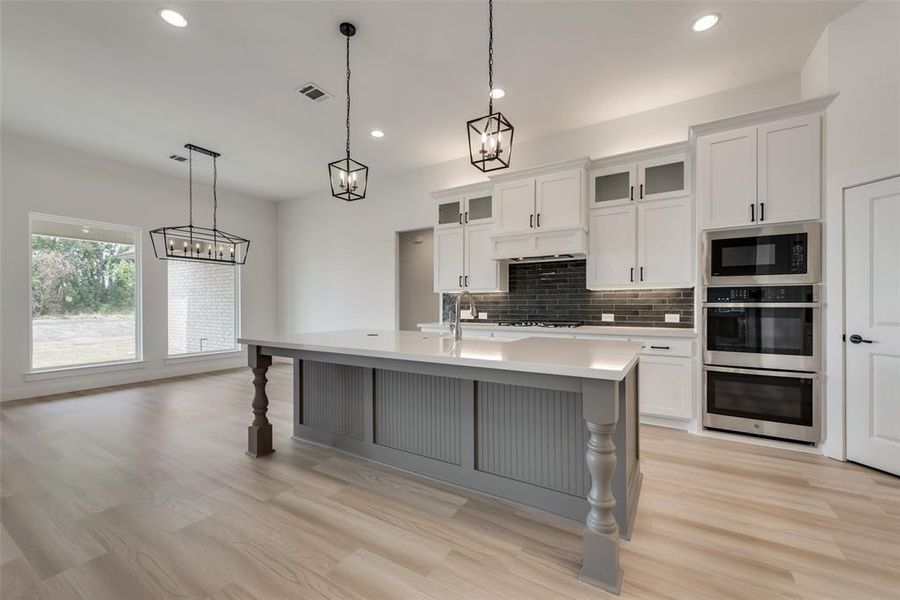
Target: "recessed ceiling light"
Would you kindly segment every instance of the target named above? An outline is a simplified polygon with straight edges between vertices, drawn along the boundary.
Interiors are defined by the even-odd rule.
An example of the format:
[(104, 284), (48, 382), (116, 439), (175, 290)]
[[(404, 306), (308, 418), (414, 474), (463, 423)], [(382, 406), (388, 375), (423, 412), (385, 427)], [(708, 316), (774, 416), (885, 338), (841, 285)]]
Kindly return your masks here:
[(90, 233), (90, 229), (87, 227), (82, 227), (81, 230), (84, 234)]
[(506, 93), (504, 89), (500, 88), (495, 88), (491, 90), (489, 94), (491, 98), (495, 99), (499, 99), (504, 97)]
[(696, 32), (702, 32), (710, 29), (717, 24), (719, 17), (717, 14), (707, 14), (697, 19), (692, 26), (692, 30)]
[(384, 131), (379, 129), (373, 129), (370, 133), (371, 137), (376, 138), (383, 138), (385, 135)]
[(187, 26), (187, 19), (179, 13), (170, 9), (163, 9), (159, 11), (160, 17), (169, 24), (176, 27), (183, 28)]

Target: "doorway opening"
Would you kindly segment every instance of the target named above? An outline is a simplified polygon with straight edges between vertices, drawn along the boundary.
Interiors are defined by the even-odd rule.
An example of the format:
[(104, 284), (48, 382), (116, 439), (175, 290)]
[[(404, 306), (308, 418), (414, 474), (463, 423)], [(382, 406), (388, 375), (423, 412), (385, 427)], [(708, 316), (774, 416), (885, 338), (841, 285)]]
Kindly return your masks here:
[(434, 233), (432, 228), (398, 232), (398, 320), (398, 330), (418, 331), (418, 324), (436, 322), (440, 320), (440, 295), (434, 292), (434, 260), (433, 255)]

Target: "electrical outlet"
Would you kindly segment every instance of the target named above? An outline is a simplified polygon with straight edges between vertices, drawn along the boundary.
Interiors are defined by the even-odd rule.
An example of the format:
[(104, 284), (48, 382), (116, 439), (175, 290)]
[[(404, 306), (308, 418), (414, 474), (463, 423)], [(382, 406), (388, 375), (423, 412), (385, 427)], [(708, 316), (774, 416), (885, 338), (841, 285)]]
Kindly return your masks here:
[(665, 316), (665, 322), (668, 323), (679, 323), (680, 321), (680, 314), (678, 313), (666, 313)]
[(460, 313), (460, 318), (463, 319), (472, 319), (473, 315), (472, 311), (470, 309), (466, 310), (461, 310)]
[(478, 315), (478, 319), (482, 320), (486, 320), (488, 317), (488, 316), (487, 312), (479, 312)]
[(614, 314), (612, 313), (602, 313), (601, 316), (601, 321), (606, 322), (614, 322)]

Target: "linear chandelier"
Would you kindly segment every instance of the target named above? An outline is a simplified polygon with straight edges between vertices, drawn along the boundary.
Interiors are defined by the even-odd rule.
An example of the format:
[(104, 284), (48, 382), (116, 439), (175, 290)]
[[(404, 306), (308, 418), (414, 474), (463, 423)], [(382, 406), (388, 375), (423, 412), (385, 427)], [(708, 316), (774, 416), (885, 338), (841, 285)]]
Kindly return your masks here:
[(365, 198), (367, 186), (368, 172), (367, 166), (352, 159), (350, 152), (350, 108), (351, 104), (350, 91), (350, 80), (351, 76), (350, 63), (350, 38), (356, 34), (356, 28), (353, 24), (345, 22), (340, 24), (339, 31), (346, 39), (346, 153), (344, 158), (328, 163), (332, 195), (335, 197), (347, 201), (353, 201)]
[[(184, 146), (189, 152), (189, 220), (187, 225), (162, 227), (151, 230), (150, 235), (155, 255), (159, 259), (189, 261), (217, 264), (242, 265), (246, 262), (250, 241), (242, 237), (217, 229), (217, 169), (216, 160), (221, 154), (189, 143)], [(210, 156), (213, 164), (213, 228), (208, 228), (193, 225), (193, 174), (192, 161), (194, 152)]]
[(489, 31), (488, 57), (489, 91), (489, 109), (487, 115), (467, 121), (467, 131), (471, 164), (483, 172), (488, 172), (508, 168), (510, 163), (514, 129), (512, 125), (500, 111), (494, 112), (493, 107), (494, 92), (493, 83), (493, 0), (489, 0), (489, 17), (488, 21)]

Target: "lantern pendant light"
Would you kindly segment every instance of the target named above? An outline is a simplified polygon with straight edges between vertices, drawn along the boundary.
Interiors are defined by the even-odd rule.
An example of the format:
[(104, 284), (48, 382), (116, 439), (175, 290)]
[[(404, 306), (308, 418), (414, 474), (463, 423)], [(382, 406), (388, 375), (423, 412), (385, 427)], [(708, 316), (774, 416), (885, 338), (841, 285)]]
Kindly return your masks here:
[[(187, 225), (173, 226), (156, 228), (149, 232), (155, 255), (158, 259), (190, 261), (216, 264), (241, 265), (245, 263), (249, 249), (250, 241), (234, 234), (230, 234), (217, 228), (217, 173), (216, 160), (221, 154), (192, 144), (185, 144), (189, 154), (189, 221)], [(192, 164), (194, 151), (212, 157), (213, 167), (213, 228), (193, 226), (193, 171)]]
[(502, 113), (493, 111), (493, 0), (489, 0), (489, 35), (488, 58), (489, 88), (489, 109), (487, 115), (468, 121), (467, 126), (470, 160), (473, 166), (483, 172), (488, 172), (508, 168), (510, 164), (514, 128)]
[(368, 170), (367, 166), (352, 159), (350, 153), (350, 47), (350, 38), (356, 34), (356, 28), (352, 23), (340, 23), (339, 31), (346, 39), (346, 157), (328, 164), (332, 195), (335, 197), (347, 201), (353, 201), (365, 198), (367, 184)]

